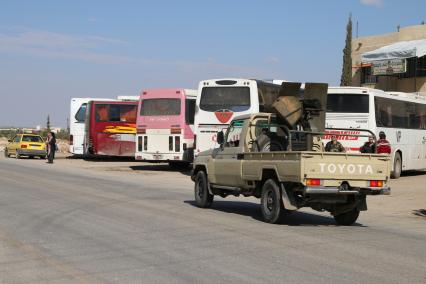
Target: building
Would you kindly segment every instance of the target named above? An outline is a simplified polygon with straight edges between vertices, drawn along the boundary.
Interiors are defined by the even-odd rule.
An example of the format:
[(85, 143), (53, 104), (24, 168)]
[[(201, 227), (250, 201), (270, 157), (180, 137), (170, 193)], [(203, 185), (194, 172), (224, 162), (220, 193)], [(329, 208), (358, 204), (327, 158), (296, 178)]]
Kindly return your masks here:
[(353, 65), (352, 76), (352, 84), (355, 86), (361, 86), (381, 89), (387, 91), (412, 92), (421, 92), (426, 94), (426, 25), (418, 25), (401, 28), (397, 32), (380, 35), (363, 37), (357, 38), (352, 41), (352, 61)]

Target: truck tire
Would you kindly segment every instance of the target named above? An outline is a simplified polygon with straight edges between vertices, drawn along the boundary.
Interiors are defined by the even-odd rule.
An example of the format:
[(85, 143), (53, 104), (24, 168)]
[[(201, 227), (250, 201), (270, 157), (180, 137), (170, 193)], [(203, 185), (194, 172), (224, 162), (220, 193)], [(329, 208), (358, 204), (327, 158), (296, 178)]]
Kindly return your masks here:
[(355, 223), (359, 216), (360, 212), (357, 208), (355, 208), (347, 212), (336, 215), (333, 216), (335, 220), (339, 225), (348, 226), (349, 226)]
[(262, 134), (258, 136), (258, 137), (254, 143), (253, 147), (253, 151), (258, 152), (282, 151), (286, 150), (285, 149), (284, 146), (279, 140), (277, 137), (269, 137), (268, 135)]
[(261, 202), (261, 211), (265, 222), (274, 224), (280, 222), (285, 210), (282, 202), (282, 198), (280, 189), (276, 181), (272, 179), (268, 179), (262, 186)]
[(207, 208), (211, 207), (213, 200), (214, 196), (209, 192), (208, 187), (208, 182), (207, 177), (204, 171), (199, 171), (196, 176), (195, 181), (194, 193), (195, 197), (196, 205), (199, 207), (203, 208)]
[(398, 151), (395, 155), (394, 159), (394, 163), (393, 170), (391, 173), (391, 178), (396, 179), (398, 179), (400, 177), (402, 169), (402, 161), (401, 156), (399, 152)]

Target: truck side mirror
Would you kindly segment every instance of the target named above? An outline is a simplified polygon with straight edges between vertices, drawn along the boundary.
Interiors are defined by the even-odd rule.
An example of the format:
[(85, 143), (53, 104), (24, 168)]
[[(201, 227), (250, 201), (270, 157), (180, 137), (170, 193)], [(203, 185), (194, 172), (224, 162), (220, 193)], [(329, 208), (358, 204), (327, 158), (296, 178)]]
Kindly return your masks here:
[(223, 131), (219, 131), (218, 133), (217, 131), (217, 141), (219, 145), (223, 145), (224, 143), (224, 135)]

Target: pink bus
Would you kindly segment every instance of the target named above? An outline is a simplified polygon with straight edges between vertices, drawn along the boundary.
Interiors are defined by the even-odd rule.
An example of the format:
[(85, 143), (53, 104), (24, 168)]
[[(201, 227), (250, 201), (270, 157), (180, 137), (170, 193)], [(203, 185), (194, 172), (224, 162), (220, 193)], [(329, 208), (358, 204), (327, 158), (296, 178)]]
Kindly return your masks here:
[(197, 90), (181, 89), (151, 89), (142, 91), (139, 103), (137, 121), (137, 131), (135, 159), (152, 162), (168, 162), (170, 166), (187, 165), (192, 162), (193, 156), (195, 103), (196, 103)]

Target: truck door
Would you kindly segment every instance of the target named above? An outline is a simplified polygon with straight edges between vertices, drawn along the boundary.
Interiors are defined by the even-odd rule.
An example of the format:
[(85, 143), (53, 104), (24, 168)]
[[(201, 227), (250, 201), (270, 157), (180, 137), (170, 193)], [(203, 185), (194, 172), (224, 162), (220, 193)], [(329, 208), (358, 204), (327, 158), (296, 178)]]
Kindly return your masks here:
[(242, 160), (238, 159), (238, 154), (243, 152), (244, 146), (242, 142), (240, 144), (241, 134), (245, 120), (234, 120), (230, 125), (225, 136), (225, 142), (222, 148), (217, 152), (213, 158), (215, 159), (214, 166), (215, 169), (216, 183), (220, 185), (234, 186), (238, 186), (242, 184), (241, 174)]

